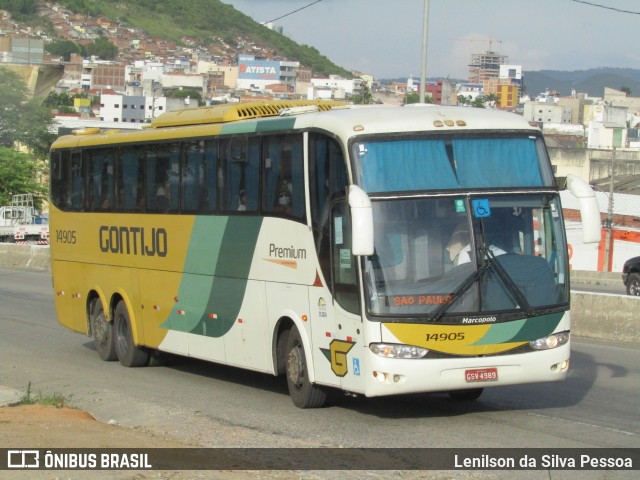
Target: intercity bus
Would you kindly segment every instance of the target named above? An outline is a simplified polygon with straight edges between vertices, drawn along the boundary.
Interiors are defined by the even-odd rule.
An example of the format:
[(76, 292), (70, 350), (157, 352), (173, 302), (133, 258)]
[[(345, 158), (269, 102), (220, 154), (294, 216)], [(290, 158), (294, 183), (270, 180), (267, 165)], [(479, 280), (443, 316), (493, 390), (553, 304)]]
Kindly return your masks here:
[[(494, 110), (426, 105), (400, 106), (351, 106), (333, 102), (285, 101), (216, 106), (166, 113), (139, 131), (84, 129), (58, 139), (51, 148), (51, 259), (56, 312), (61, 325), (93, 337), (99, 358), (131, 367), (146, 365), (161, 351), (286, 377), (293, 404), (302, 408), (323, 406), (329, 388), (369, 397), (424, 392), (445, 392), (455, 399), (475, 400), (485, 387), (561, 380), (567, 375), (570, 353), (569, 267), (559, 190), (540, 131), (519, 116)], [(593, 193), (587, 184), (572, 176), (567, 183), (581, 200), (585, 241), (600, 240), (599, 214)]]

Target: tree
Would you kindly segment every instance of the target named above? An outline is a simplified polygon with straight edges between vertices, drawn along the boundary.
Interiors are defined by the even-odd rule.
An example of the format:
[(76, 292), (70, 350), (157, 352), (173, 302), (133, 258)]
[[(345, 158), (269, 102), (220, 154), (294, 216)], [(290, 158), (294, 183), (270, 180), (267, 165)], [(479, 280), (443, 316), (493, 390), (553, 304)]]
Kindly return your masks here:
[(14, 19), (21, 21), (36, 16), (37, 12), (37, 3), (33, 0), (0, 0), (0, 9), (10, 11)]
[[(419, 103), (420, 101), (420, 97), (419, 93), (415, 92), (411, 92), (406, 94), (403, 103), (406, 104), (412, 104)], [(434, 104), (434, 101), (431, 95), (425, 95), (425, 98), (424, 103), (427, 104)]]
[(367, 85), (363, 85), (360, 93), (352, 96), (351, 100), (353, 104), (371, 104), (374, 102), (373, 97), (371, 91)]
[(94, 56), (107, 60), (115, 59), (118, 54), (118, 48), (112, 43), (104, 37), (98, 37), (95, 41), (91, 43), (86, 46), (86, 51), (87, 55)]
[(203, 102), (201, 93), (196, 90), (192, 89), (178, 89), (167, 93), (166, 96), (168, 98), (190, 99), (196, 101), (200, 104)]
[(620, 89), (620, 91), (624, 92), (629, 97), (631, 96), (631, 92), (632, 93), (630, 88), (625, 86), (622, 86)]
[(45, 48), (47, 52), (53, 55), (57, 55), (61, 57), (66, 61), (70, 61), (71, 54), (77, 54), (81, 55), (82, 51), (81, 46), (74, 42), (69, 40), (59, 40), (47, 44)]
[(3, 87), (0, 91), (0, 147), (14, 148), (17, 143), (25, 146), (31, 150), (36, 157), (45, 158), (54, 135), (49, 132), (52, 121), (49, 111), (36, 100), (28, 100), (27, 89), (20, 76), (9, 69), (0, 67), (0, 83)]
[(2, 87), (0, 90), (0, 146), (13, 147), (16, 140), (16, 125), (21, 111), (21, 107), (27, 97), (27, 92), (25, 84), (19, 76), (14, 72), (4, 67), (0, 67), (0, 84)]
[(498, 98), (496, 94), (492, 93), (490, 94), (489, 94), (484, 97), (484, 101), (485, 105), (489, 105), (494, 109), (498, 101)]
[(486, 108), (485, 103), (485, 97), (481, 95), (479, 95), (471, 102), (471, 106), (475, 108)]
[(46, 167), (46, 163), (35, 159), (28, 154), (22, 153), (10, 148), (0, 147), (0, 205), (6, 205), (10, 204), (12, 195), (17, 194), (32, 193), (34, 197), (34, 206), (39, 209), (47, 194), (47, 187), (40, 180), (45, 173)]
[(469, 105), (471, 102), (471, 98), (470, 96), (458, 95), (457, 97), (457, 101), (458, 105)]
[(34, 156), (41, 159), (46, 158), (51, 144), (55, 138), (54, 134), (49, 131), (53, 123), (50, 110), (43, 106), (39, 100), (33, 99), (24, 104), (22, 113), (19, 117), (16, 127), (18, 133), (16, 137), (17, 142), (24, 145), (30, 149)]

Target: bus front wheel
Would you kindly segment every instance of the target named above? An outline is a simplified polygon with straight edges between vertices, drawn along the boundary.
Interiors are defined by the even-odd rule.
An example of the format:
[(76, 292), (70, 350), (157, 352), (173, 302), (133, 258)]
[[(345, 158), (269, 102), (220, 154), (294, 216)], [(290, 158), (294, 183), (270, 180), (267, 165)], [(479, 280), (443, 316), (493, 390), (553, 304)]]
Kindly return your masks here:
[(289, 333), (287, 342), (286, 373), (288, 389), (294, 405), (300, 408), (318, 408), (323, 406), (326, 400), (326, 392), (320, 387), (311, 383), (308, 374), (308, 366), (301, 337), (299, 331), (294, 327)]
[(143, 366), (147, 364), (149, 357), (149, 351), (145, 348), (136, 346), (134, 343), (130, 318), (128, 311), (124, 302), (120, 301), (116, 306), (114, 318), (114, 332), (115, 348), (118, 359), (123, 366), (130, 367), (134, 367)]
[(95, 343), (96, 350), (100, 358), (104, 361), (115, 361), (117, 358), (113, 336), (113, 323), (107, 321), (102, 304), (98, 297), (91, 302), (90, 309), (90, 316), (91, 328)]

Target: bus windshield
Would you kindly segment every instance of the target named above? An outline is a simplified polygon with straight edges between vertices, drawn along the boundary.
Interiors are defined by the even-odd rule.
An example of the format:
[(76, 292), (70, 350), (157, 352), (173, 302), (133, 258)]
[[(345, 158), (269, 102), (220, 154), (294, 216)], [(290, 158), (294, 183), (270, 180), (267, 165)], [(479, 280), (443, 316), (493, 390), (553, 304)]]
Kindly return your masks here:
[(566, 307), (569, 293), (566, 249), (559, 197), (553, 193), (504, 193), (487, 195), (478, 194), (429, 198), (378, 199), (373, 201), (375, 253), (364, 259), (367, 310), (372, 317), (381, 316), (421, 317), (426, 321), (453, 320), (462, 314), (513, 313), (531, 315), (545, 309)]
[(485, 136), (480, 137), (433, 138), (408, 137), (358, 141), (352, 147), (354, 165), (358, 184), (368, 193), (485, 188), (554, 186), (554, 180), (542, 139), (535, 136)]

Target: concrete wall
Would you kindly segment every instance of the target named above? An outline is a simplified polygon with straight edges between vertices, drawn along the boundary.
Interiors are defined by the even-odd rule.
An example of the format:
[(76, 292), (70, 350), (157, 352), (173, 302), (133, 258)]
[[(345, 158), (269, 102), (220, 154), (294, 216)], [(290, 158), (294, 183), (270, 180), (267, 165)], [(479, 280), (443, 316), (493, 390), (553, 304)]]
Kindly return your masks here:
[[(577, 175), (584, 180), (591, 182), (599, 179), (608, 177), (613, 153), (612, 150), (548, 147), (551, 162), (557, 169), (556, 175), (561, 177), (571, 174)], [(616, 176), (640, 174), (640, 151), (624, 150), (617, 150), (615, 159), (616, 171)]]
[[(629, 343), (640, 344), (640, 297), (633, 297), (625, 295), (618, 295), (583, 293), (571, 292), (572, 308), (572, 333), (579, 337)], [(50, 264), (49, 247), (45, 246), (5, 244), (0, 244), (0, 268), (19, 269), (25, 269), (46, 272), (50, 272)], [(602, 285), (621, 285), (622, 281), (619, 273), (612, 274), (592, 272), (578, 272), (572, 271), (571, 278), (572, 282), (590, 283)]]
[(626, 295), (616, 295), (572, 292), (571, 296), (572, 306), (572, 334), (579, 337), (638, 344), (640, 343), (640, 298)]
[(48, 246), (30, 245), (17, 245), (5, 243), (0, 243), (0, 268), (19, 269), (24, 269), (47, 272), (50, 272), (50, 258)]

